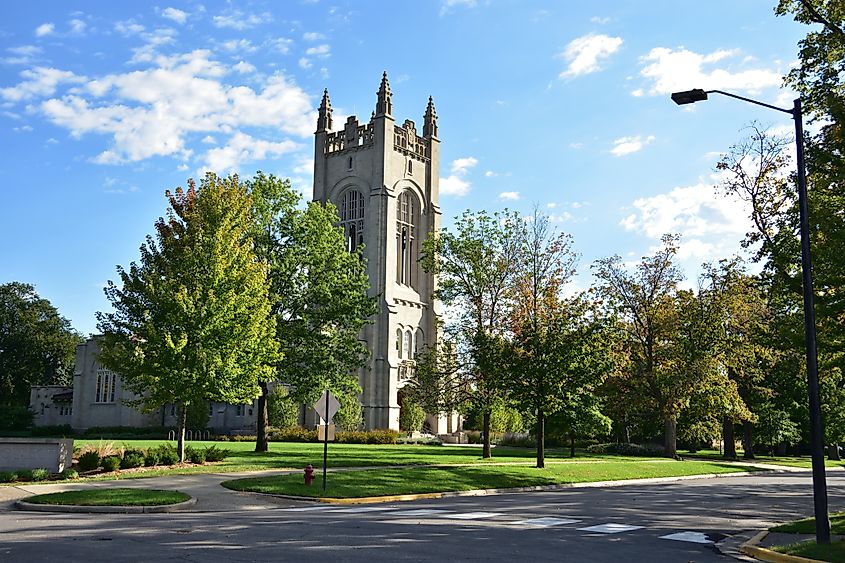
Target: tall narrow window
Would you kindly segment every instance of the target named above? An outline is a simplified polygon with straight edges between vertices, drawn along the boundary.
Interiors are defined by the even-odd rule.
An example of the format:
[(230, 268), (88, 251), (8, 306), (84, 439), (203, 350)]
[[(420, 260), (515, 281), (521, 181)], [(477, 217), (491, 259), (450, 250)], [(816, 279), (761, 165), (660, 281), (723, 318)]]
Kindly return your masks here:
[(408, 174), (413, 174), (413, 170), (412, 161), (410, 158), (408, 161)]
[(396, 282), (417, 288), (417, 272), (418, 268), (417, 257), (416, 225), (418, 221), (418, 206), (415, 198), (411, 191), (406, 190), (397, 198), (397, 261)]
[(404, 332), (403, 339), (403, 352), (401, 357), (409, 360), (413, 359), (413, 355), (411, 342), (412, 334), (410, 328)]
[(113, 403), (115, 400), (115, 387), (116, 385), (114, 372), (101, 368), (97, 370), (97, 379), (95, 393), (95, 403)]
[(402, 352), (402, 343), (403, 333), (401, 329), (397, 328), (396, 333), (396, 347), (397, 353), (400, 359), (403, 357)]
[(345, 235), (347, 249), (350, 253), (363, 243), (364, 239), (364, 196), (358, 190), (348, 190), (342, 196), (339, 207), (340, 223)]

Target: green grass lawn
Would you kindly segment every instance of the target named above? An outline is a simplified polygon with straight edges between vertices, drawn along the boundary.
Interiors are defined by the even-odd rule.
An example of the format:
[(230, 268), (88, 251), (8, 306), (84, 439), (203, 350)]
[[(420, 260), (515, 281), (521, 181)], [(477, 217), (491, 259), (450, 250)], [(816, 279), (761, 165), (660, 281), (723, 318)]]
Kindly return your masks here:
[[(815, 534), (815, 518), (808, 518), (791, 522), (770, 528), (771, 532), (792, 533)], [(845, 512), (837, 512), (829, 515), (832, 534), (841, 535), (845, 534)]]
[[(515, 448), (494, 448), (492, 459), (483, 460), (481, 448), (465, 447), (411, 445), (380, 445), (334, 444), (329, 443), (329, 467), (364, 467), (398, 465), (486, 464), (497, 463), (534, 463), (535, 451), (531, 449)], [(155, 476), (176, 473), (233, 472), (277, 469), (301, 469), (310, 463), (316, 467), (322, 465), (323, 446), (319, 443), (303, 443), (273, 442), (269, 444), (270, 451), (265, 453), (254, 453), (255, 442), (192, 442), (191, 446), (200, 448), (215, 445), (219, 448), (230, 450), (231, 455), (221, 462), (210, 465), (168, 469), (160, 468), (142, 472), (121, 474), (119, 478)], [(580, 454), (574, 459), (568, 457), (568, 450), (553, 450), (546, 453), (549, 463), (560, 461), (574, 461), (581, 462), (600, 459), (631, 460), (656, 459), (661, 458), (634, 458)], [(114, 445), (143, 449), (153, 447), (165, 442), (160, 440), (128, 440), (124, 441), (112, 441)], [(110, 442), (105, 440), (75, 440), (75, 446), (96, 445)]]
[(177, 491), (128, 488), (110, 488), (108, 489), (94, 489), (62, 492), (37, 495), (26, 498), (26, 502), (37, 504), (91, 506), (153, 506), (168, 505), (186, 501), (190, 499), (190, 495)]
[(305, 486), (303, 476), (299, 474), (233, 480), (222, 483), (228, 488), (240, 491), (315, 497), (352, 498), (374, 496), (533, 486), (656, 477), (668, 477), (712, 473), (728, 473), (742, 471), (742, 468), (713, 462), (697, 461), (610, 459), (605, 458), (588, 463), (568, 463), (550, 464), (544, 469), (514, 465), (478, 465), (459, 467), (437, 467), (397, 469), (387, 468), (362, 471), (344, 471), (328, 473), (328, 490), (323, 494), (320, 474), (311, 487)]
[(835, 563), (845, 563), (845, 542), (840, 541), (825, 545), (819, 545), (812, 541), (808, 541), (782, 546), (777, 546), (770, 549), (782, 553), (820, 561)]
[[(746, 461), (805, 468), (810, 469), (812, 465), (810, 456), (772, 456), (760, 454), (755, 454), (755, 459), (751, 460), (743, 460), (742, 455), (742, 450), (737, 450), (738, 461)], [(702, 457), (703, 458), (723, 460), (723, 456), (718, 451), (712, 450), (699, 450), (695, 452), (683, 451), (677, 453), (682, 456)], [(825, 462), (826, 467), (845, 467), (845, 460), (838, 461), (826, 459)]]

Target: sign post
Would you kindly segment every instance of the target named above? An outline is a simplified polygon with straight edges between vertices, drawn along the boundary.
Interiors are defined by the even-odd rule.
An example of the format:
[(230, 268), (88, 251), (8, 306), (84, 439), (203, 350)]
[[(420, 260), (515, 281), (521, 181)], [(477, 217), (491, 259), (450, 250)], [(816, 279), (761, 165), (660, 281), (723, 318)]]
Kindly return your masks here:
[(333, 417), (339, 409), (340, 404), (337, 398), (327, 389), (313, 406), (314, 409), (317, 413), (325, 422), (324, 443), (323, 462), (323, 490), (326, 491), (327, 481), (327, 450), (330, 431), (329, 425)]

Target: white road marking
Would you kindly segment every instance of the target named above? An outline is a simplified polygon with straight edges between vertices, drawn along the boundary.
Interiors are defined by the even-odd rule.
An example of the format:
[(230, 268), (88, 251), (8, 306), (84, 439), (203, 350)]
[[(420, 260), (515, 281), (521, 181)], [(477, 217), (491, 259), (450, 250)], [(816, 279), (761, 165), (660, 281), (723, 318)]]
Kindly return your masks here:
[(390, 513), (390, 515), (394, 515), (399, 517), (412, 516), (426, 516), (431, 515), (446, 514), (451, 512), (447, 510), (431, 509), (417, 509), (415, 510), (402, 510)]
[(335, 510), (336, 508), (335, 506), (327, 505), (317, 505), (313, 506), (278, 509), (279, 511), (290, 512), (320, 511), (321, 510)]
[(659, 537), (661, 539), (690, 542), (702, 544), (711, 544), (715, 542), (707, 538), (706, 534), (699, 532), (685, 531), (683, 532), (679, 532)]
[(539, 518), (536, 518), (518, 521), (512, 524), (534, 527), (542, 527), (542, 528), (560, 525), (577, 523), (582, 520), (556, 518), (554, 517), (543, 517)]
[(350, 508), (340, 509), (333, 511), (336, 513), (360, 513), (369, 512), (384, 511), (395, 510), (390, 507), (368, 506), (362, 506), (360, 507), (356, 507)]
[(470, 512), (466, 513), (462, 513), (446, 515), (442, 517), (448, 519), (471, 520), (478, 519), (491, 518), (504, 515), (502, 513), (488, 512)]
[(581, 531), (594, 532), (608, 534), (620, 533), (644, 528), (641, 526), (633, 526), (624, 524), (612, 523), (608, 523), (604, 524), (577, 529)]

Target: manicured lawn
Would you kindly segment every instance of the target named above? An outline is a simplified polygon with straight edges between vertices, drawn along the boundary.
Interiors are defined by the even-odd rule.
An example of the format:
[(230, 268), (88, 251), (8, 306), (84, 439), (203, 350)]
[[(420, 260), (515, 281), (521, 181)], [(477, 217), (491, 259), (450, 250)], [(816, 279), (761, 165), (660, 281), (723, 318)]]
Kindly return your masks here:
[(729, 473), (743, 470), (735, 466), (703, 461), (673, 461), (598, 459), (590, 463), (566, 463), (550, 464), (544, 469), (514, 465), (479, 465), (459, 467), (438, 467), (395, 469), (377, 469), (365, 471), (341, 471), (328, 474), (328, 490), (323, 495), (320, 471), (314, 471), (317, 478), (311, 487), (305, 486), (303, 476), (299, 474), (233, 480), (222, 483), (228, 488), (241, 491), (302, 496), (345, 498), (498, 488), (505, 488), (655, 477), (665, 477), (712, 473)]
[[(535, 450), (518, 448), (494, 448), (492, 459), (483, 460), (481, 448), (468, 447), (406, 445), (383, 445), (329, 444), (329, 467), (363, 467), (397, 465), (489, 464), (494, 463), (520, 463), (533, 464), (535, 457)], [(301, 469), (310, 463), (316, 467), (322, 465), (322, 443), (270, 443), (270, 452), (256, 454), (253, 442), (191, 442), (192, 446), (201, 448), (212, 445), (230, 450), (231, 455), (221, 462), (209, 465), (168, 469), (160, 468), (142, 472), (121, 474), (118, 478), (129, 478), (155, 476), (178, 473), (234, 472), (279, 469)], [(114, 441), (114, 445), (143, 449), (154, 447), (164, 442), (159, 440), (130, 440), (126, 441)], [(617, 456), (599, 456), (583, 454), (576, 457), (573, 461), (581, 462), (600, 459), (629, 460), (641, 460), (650, 458), (629, 458)], [(547, 454), (548, 461), (569, 461), (568, 451), (553, 450)], [(97, 446), (101, 440), (75, 440), (75, 447), (89, 444)]]
[(828, 545), (818, 545), (813, 541), (809, 541), (783, 546), (772, 547), (773, 550), (782, 553), (820, 561), (835, 563), (845, 563), (845, 542), (840, 541), (832, 543)]
[[(815, 518), (808, 518), (784, 524), (771, 528), (769, 530), (773, 532), (790, 533), (794, 533), (815, 534)], [(845, 512), (838, 512), (830, 514), (831, 533), (838, 535), (845, 534)]]
[[(746, 461), (798, 467), (810, 469), (812, 465), (810, 456), (774, 456), (755, 454), (755, 459), (751, 460), (743, 460), (742, 455), (742, 450), (737, 450), (738, 461)], [(718, 451), (710, 450), (700, 450), (693, 453), (686, 451), (678, 451), (679, 455), (684, 456), (701, 457), (711, 459), (724, 460), (723, 456)], [(845, 460), (838, 461), (826, 459), (825, 462), (826, 467), (845, 467)]]
[(190, 495), (177, 491), (125, 488), (111, 488), (109, 489), (98, 489), (71, 491), (38, 495), (26, 498), (26, 502), (37, 504), (89, 506), (156, 506), (173, 504), (190, 500)]

